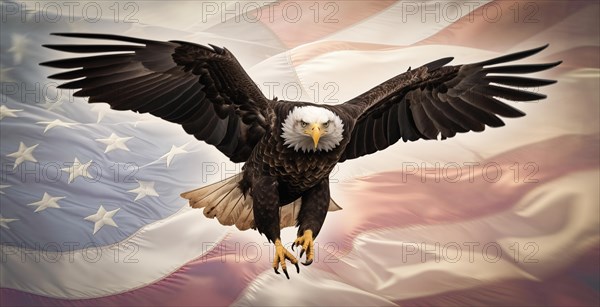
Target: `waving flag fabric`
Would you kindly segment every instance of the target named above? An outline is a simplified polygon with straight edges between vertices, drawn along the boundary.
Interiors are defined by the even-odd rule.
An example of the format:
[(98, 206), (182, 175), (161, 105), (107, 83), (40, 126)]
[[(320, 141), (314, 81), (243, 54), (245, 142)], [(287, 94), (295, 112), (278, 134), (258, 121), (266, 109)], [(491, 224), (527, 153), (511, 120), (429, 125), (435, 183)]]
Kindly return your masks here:
[[(173, 1), (61, 3), (2, 1), (0, 135), (1, 176), (0, 181), (0, 301), (2, 305), (126, 306), (279, 305), (419, 305), (595, 305), (599, 303), (600, 210), (599, 181), (600, 131), (599, 112), (600, 44), (599, 3), (592, 1), (479, 1), (457, 2), (413, 1), (303, 1), (281, 0), (257, 2)], [(315, 264), (286, 280), (271, 271), (273, 249), (257, 232), (226, 227), (187, 206), (179, 193), (235, 175), (242, 170), (212, 147), (189, 136), (179, 127), (146, 114), (110, 110), (106, 104), (91, 104), (55, 87), (59, 84), (45, 77), (58, 71), (39, 66), (40, 62), (72, 56), (43, 48), (41, 44), (66, 42), (65, 38), (49, 36), (53, 32), (92, 32), (118, 34), (160, 40), (180, 40), (228, 47), (267, 96), (334, 104), (343, 102), (398, 74), (441, 57), (455, 56), (454, 64), (467, 63), (550, 43), (550, 47), (529, 62), (565, 61), (558, 68), (538, 76), (558, 80), (557, 84), (537, 90), (549, 96), (545, 101), (515, 105), (528, 116), (506, 121), (506, 127), (458, 136), (442, 142), (428, 141), (397, 144), (383, 152), (340, 164), (331, 174), (332, 196), (344, 210), (330, 213), (318, 238)], [(295, 230), (282, 230), (282, 242), (294, 242)]]

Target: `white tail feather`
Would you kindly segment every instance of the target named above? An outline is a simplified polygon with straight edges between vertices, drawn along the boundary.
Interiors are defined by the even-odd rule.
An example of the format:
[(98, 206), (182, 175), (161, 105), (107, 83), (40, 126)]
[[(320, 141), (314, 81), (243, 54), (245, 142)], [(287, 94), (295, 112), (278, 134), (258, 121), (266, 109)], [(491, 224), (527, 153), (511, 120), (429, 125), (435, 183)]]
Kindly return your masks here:
[[(217, 218), (220, 223), (224, 225), (234, 225), (241, 230), (246, 230), (255, 227), (254, 222), (252, 206), (252, 197), (249, 195), (244, 196), (237, 183), (243, 178), (241, 173), (234, 176), (210, 185), (180, 194), (182, 197), (189, 200), (190, 206), (194, 208), (204, 208), (204, 216), (211, 218)], [(280, 207), (280, 228), (296, 226), (297, 217), (301, 206), (301, 200), (300, 198), (291, 203)], [(332, 199), (329, 204), (329, 211), (336, 211), (342, 209)]]

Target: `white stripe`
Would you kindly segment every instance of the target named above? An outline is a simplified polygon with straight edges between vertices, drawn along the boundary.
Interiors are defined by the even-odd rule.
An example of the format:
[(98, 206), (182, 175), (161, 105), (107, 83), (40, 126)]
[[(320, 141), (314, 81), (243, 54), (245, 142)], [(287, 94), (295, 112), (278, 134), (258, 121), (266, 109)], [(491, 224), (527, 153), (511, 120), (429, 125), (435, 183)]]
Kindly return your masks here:
[(289, 280), (283, 280), (281, 276), (274, 274), (272, 270), (268, 270), (257, 277), (231, 306), (397, 306), (388, 299), (359, 288), (350, 286), (342, 281), (333, 274), (311, 268), (302, 270), (300, 274), (292, 272)]

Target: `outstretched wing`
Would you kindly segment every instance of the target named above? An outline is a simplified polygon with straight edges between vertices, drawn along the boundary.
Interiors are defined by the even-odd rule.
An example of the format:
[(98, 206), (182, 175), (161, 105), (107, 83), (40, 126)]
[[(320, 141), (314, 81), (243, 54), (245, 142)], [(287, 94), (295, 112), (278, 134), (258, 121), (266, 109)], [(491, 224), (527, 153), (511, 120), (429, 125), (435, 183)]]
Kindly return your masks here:
[(507, 55), (482, 62), (472, 64), (455, 66), (443, 66), (453, 59), (444, 58), (397, 76), (379, 85), (338, 107), (358, 118), (349, 142), (339, 162), (373, 153), (386, 148), (401, 139), (406, 142), (421, 139), (451, 138), (458, 133), (473, 131), (483, 131), (486, 125), (492, 127), (504, 126), (504, 122), (496, 116), (509, 117), (522, 117), (524, 113), (502, 102), (497, 97), (515, 101), (532, 101), (545, 98), (545, 95), (520, 89), (548, 85), (557, 81), (515, 76), (515, 74), (533, 73), (553, 67), (561, 63), (492, 66), (528, 57), (544, 49), (547, 45), (538, 48)]
[(53, 75), (49, 78), (64, 80), (76, 80), (63, 84), (58, 88), (71, 89), (82, 89), (73, 94), (78, 97), (89, 97), (89, 102), (107, 102), (112, 109), (136, 111), (142, 113), (149, 113), (171, 122), (181, 124), (187, 133), (216, 147), (234, 162), (246, 162), (252, 149), (268, 128), (272, 109), (269, 101), (261, 92), (232, 54), (226, 49), (210, 45), (210, 47), (179, 41), (162, 42), (115, 35), (68, 33), (58, 33), (53, 35), (126, 42), (131, 44), (101, 45), (43, 45), (54, 50), (78, 53), (106, 53), (100, 55), (51, 61), (40, 64), (58, 68), (77, 69)]

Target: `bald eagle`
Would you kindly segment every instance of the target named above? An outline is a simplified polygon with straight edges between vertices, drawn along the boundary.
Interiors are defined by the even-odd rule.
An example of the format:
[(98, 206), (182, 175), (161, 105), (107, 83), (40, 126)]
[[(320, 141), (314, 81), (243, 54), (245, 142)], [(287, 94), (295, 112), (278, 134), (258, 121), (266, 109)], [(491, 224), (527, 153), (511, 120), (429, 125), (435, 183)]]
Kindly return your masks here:
[(544, 99), (544, 95), (522, 89), (549, 85), (556, 81), (516, 76), (546, 70), (561, 63), (506, 65), (506, 63), (534, 55), (548, 46), (519, 52), (472, 64), (449, 66), (450, 57), (440, 59), (403, 73), (342, 104), (328, 105), (297, 101), (280, 101), (266, 98), (229, 50), (212, 45), (205, 46), (181, 41), (159, 41), (105, 34), (55, 33), (60, 36), (126, 42), (118, 44), (84, 45), (43, 45), (54, 50), (78, 53), (106, 53), (99, 55), (49, 61), (40, 65), (73, 70), (52, 75), (51, 79), (72, 80), (58, 87), (65, 89), (80, 89), (73, 96), (89, 98), (89, 103), (106, 102), (115, 110), (129, 110), (152, 114), (170, 122), (180, 124), (187, 133), (217, 148), (233, 162), (245, 162), (242, 173), (223, 181), (182, 194), (193, 208), (204, 208), (204, 214), (226, 225), (235, 225), (241, 230), (255, 228), (275, 245), (274, 270), (277, 275), (280, 264), (287, 278), (286, 260), (294, 264), (299, 273), (298, 259), (283, 246), (280, 239), (280, 228), (298, 225), (298, 237), (292, 246), (301, 246), (300, 259), (306, 250), (305, 266), (313, 262), (315, 241), (328, 211), (340, 209), (330, 198), (329, 175), (336, 164), (385, 149), (400, 140), (406, 141), (446, 139), (463, 132), (484, 130), (485, 126), (496, 127), (505, 125), (499, 117), (522, 117), (524, 113), (498, 100), (529, 101)]

